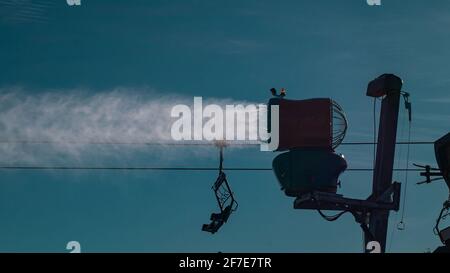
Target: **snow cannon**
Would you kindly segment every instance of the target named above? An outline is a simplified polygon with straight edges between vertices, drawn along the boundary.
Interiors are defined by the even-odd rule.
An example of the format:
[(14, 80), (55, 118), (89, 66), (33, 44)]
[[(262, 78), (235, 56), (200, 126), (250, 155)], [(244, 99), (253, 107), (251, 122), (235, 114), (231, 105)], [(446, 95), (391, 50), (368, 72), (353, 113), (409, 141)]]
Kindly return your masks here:
[(302, 100), (289, 100), (281, 98), (271, 98), (268, 105), (268, 131), (273, 134), (271, 120), (271, 110), (274, 105), (278, 106), (278, 141), (278, 148), (274, 151), (283, 152), (274, 158), (272, 167), (277, 179), (286, 195), (292, 197), (297, 197), (305, 193), (317, 191), (319, 192), (336, 193), (339, 182), (339, 175), (346, 170), (347, 164), (343, 156), (335, 153), (334, 149), (343, 141), (347, 128), (347, 120), (343, 110), (334, 100), (327, 98), (322, 98)]

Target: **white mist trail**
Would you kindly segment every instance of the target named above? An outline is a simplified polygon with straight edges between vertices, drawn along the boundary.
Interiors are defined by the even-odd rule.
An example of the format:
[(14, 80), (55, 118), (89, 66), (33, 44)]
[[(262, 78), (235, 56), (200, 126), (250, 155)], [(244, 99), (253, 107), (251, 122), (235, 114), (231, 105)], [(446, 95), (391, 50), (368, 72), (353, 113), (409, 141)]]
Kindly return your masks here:
[[(0, 89), (0, 162), (5, 163), (17, 162), (32, 163), (46, 161), (58, 162), (67, 159), (83, 160), (93, 155), (106, 157), (117, 156), (119, 148), (122, 154), (125, 148), (119, 143), (158, 143), (173, 142), (170, 132), (171, 127), (175, 119), (170, 116), (172, 107), (178, 104), (193, 105), (193, 97), (170, 94), (161, 94), (155, 91), (141, 90), (131, 90), (124, 88), (118, 88), (111, 91), (91, 93), (86, 91), (72, 90), (53, 92), (35, 93), (15, 88), (17, 89)], [(228, 99), (213, 99), (205, 98), (204, 104), (232, 105), (240, 104), (247, 105), (247, 102), (239, 102)], [(92, 143), (111, 143), (111, 145), (93, 147)], [(40, 142), (39, 146), (22, 142)], [(137, 148), (130, 147), (130, 152)]]

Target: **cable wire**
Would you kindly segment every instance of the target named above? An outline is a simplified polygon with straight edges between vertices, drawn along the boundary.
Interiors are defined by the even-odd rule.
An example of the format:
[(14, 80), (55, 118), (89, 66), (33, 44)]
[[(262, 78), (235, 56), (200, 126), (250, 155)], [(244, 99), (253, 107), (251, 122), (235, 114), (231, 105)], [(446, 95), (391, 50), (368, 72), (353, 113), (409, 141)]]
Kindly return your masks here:
[[(56, 144), (89, 145), (133, 145), (156, 146), (215, 146), (214, 142), (199, 141), (195, 141), (165, 142), (166, 141), (158, 142), (132, 142), (110, 141), (57, 141), (23, 140), (0, 140), (0, 144), (24, 144), (35, 145)], [(230, 141), (227, 145), (234, 146), (257, 146), (262, 143), (255, 141)], [(430, 145), (434, 144), (434, 141), (412, 141), (408, 142), (397, 142), (396, 145)], [(371, 142), (344, 142), (339, 145), (375, 145), (378, 143), (375, 141)]]
[[(408, 183), (408, 179), (409, 161), (409, 157), (410, 151), (409, 147), (410, 147), (408, 144), (407, 149), (406, 169), (405, 172), (405, 185), (403, 191), (403, 197), (402, 208), (401, 219), (398, 225), (398, 229), (400, 230), (404, 230), (405, 228), (404, 218), (406, 209), (407, 191)], [(408, 139), (409, 137), (410, 139), (411, 132), (410, 134), (411, 129), (411, 125), (409, 125)]]
[(345, 210), (341, 212), (334, 215), (329, 216), (324, 213), (319, 209), (317, 209), (317, 211), (320, 215), (321, 217), (327, 221), (332, 222), (337, 220), (343, 215), (348, 212), (350, 211), (346, 210)]
[[(102, 167), (80, 166), (41, 166), (37, 165), (33, 166), (16, 166), (0, 165), (0, 170), (128, 170), (135, 171), (144, 170), (167, 171), (217, 171), (217, 167), (164, 167), (154, 166), (132, 167)], [(248, 167), (233, 167), (229, 168), (223, 168), (224, 171), (272, 171), (272, 168)], [(374, 170), (371, 168), (350, 168), (345, 171), (353, 171), (370, 172)], [(423, 169), (394, 169), (394, 171), (420, 171)]]
[(377, 142), (377, 138), (376, 136), (377, 132), (376, 127), (376, 97), (374, 97), (373, 102), (373, 168), (375, 168), (376, 160), (376, 147), (377, 147), (375, 143)]
[[(402, 210), (401, 219), (397, 227), (400, 230), (404, 230), (405, 228), (404, 218), (406, 209), (406, 207), (405, 209), (407, 197), (408, 177), (409, 164), (410, 154), (410, 144), (408, 144), (407, 147), (406, 163), (405, 178), (405, 185), (403, 191), (403, 195)], [(405, 92), (404, 91), (403, 95), (405, 102), (405, 106), (408, 111), (409, 116), (408, 121), (408, 143), (410, 143), (411, 137), (411, 128), (412, 120), (411, 115), (412, 117), (411, 110), (411, 104), (409, 101), (409, 93)]]

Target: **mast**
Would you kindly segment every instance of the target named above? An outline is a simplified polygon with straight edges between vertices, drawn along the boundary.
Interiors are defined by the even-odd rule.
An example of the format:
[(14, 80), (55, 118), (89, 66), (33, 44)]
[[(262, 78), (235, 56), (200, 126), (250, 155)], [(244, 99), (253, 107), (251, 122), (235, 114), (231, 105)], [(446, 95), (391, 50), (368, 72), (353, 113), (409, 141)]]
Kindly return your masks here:
[[(376, 159), (373, 176), (373, 185), (371, 199), (376, 200), (380, 198), (384, 192), (390, 188), (392, 184), (392, 180), (394, 163), (397, 128), (400, 98), (402, 82), (400, 78), (391, 74), (384, 74), (369, 84), (367, 95), (377, 98), (383, 96), (381, 108), (377, 146)], [(373, 209), (369, 215), (368, 224), (369, 230), (374, 239), (379, 242), (381, 248), (381, 252), (385, 252), (388, 226), (389, 210), (381, 210)], [(365, 245), (372, 240), (365, 234)]]

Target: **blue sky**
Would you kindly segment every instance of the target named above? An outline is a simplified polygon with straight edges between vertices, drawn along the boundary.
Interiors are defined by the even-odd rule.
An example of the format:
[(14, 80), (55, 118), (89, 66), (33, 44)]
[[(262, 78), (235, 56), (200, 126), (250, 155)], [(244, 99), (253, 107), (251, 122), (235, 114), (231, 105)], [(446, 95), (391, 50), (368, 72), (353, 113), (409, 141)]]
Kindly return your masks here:
[[(20, 87), (30, 98), (47, 91), (64, 94), (80, 89), (89, 90), (91, 96), (119, 88), (173, 94), (190, 98), (194, 96), (242, 101), (266, 102), (271, 87), (287, 87), (289, 98), (331, 97), (342, 105), (349, 119), (349, 130), (345, 141), (372, 141), (372, 100), (365, 96), (367, 83), (381, 73), (395, 73), (404, 79), (404, 90), (411, 93), (413, 108), (412, 140), (433, 141), (449, 131), (450, 111), (450, 61), (450, 3), (446, 1), (418, 1), (382, 0), (382, 6), (368, 6), (364, 0), (340, 1), (193, 1), (105, 1), (83, 0), (80, 7), (69, 7), (65, 1), (28, 1), (13, 5), (7, 0), (0, 2), (0, 88), (3, 95)], [(83, 171), (25, 171), (1, 170), (0, 178), (0, 251), (64, 252), (67, 241), (78, 240), (85, 252), (141, 252), (359, 252), (362, 248), (361, 231), (350, 215), (332, 223), (325, 222), (314, 212), (292, 210), (293, 199), (284, 197), (272, 172), (229, 172), (228, 176), (240, 205), (239, 209), (218, 234), (210, 235), (199, 230), (216, 206), (210, 187), (217, 172)], [(436, 247), (440, 243), (431, 231), (435, 218), (448, 193), (442, 182), (417, 187), (418, 174), (410, 172), (405, 215), (406, 230), (400, 232), (390, 226), (388, 248), (392, 252), (422, 252)], [(217, 151), (212, 148), (198, 152), (189, 147), (160, 148), (156, 147), (122, 147), (112, 151), (114, 156), (106, 158), (99, 155), (105, 148), (93, 151), (84, 158), (83, 165), (180, 165), (216, 167)], [(261, 152), (256, 147), (226, 150), (225, 167), (270, 167), (274, 154)], [(371, 187), (371, 173), (346, 172), (342, 177), (343, 185), (339, 192), (350, 197), (368, 197)], [(337, 149), (344, 154), (351, 167), (372, 167), (372, 147), (343, 147)], [(433, 146), (411, 146), (411, 162), (435, 164)], [(401, 109), (398, 140), (407, 140), (407, 128), (405, 112)], [(397, 146), (397, 166), (404, 167), (406, 146)], [(81, 164), (73, 158), (54, 159), (67, 165)], [(395, 226), (400, 219), (393, 212), (390, 223)], [(395, 173), (394, 178), (403, 183), (404, 173)], [(45, 152), (46, 147), (32, 147), (37, 152)], [(160, 159), (170, 154), (170, 160)], [(11, 164), (6, 158), (2, 165)]]

